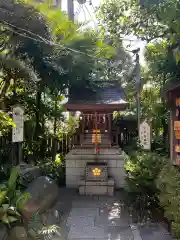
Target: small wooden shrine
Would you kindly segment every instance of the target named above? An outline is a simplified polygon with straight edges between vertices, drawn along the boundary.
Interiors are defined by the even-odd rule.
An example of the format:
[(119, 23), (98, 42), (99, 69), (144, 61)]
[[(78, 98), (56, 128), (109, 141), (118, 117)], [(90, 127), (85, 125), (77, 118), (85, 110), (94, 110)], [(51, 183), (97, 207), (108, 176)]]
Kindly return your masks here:
[(114, 187), (124, 187), (124, 178), (125, 174), (124, 167), (124, 158), (117, 144), (117, 133), (115, 133), (116, 144), (112, 144), (114, 140), (112, 129), (113, 111), (123, 111), (127, 108), (128, 104), (124, 99), (125, 95), (123, 89), (115, 84), (116, 85), (107, 85), (100, 87), (94, 91), (88, 88), (80, 89), (70, 89), (69, 100), (65, 107), (70, 112), (80, 112), (80, 127), (77, 129), (75, 145), (73, 149), (66, 155), (66, 187), (72, 187), (79, 188), (79, 193), (85, 195), (113, 195), (114, 191)]
[(169, 107), (170, 109), (169, 131), (170, 147), (170, 155), (172, 163), (180, 166), (180, 85), (177, 81), (176, 83), (172, 83), (167, 86), (166, 93), (167, 98)]
[[(75, 112), (80, 111), (80, 127), (77, 132), (77, 138), (74, 145), (84, 146), (88, 147), (88, 143), (87, 138), (91, 135), (97, 130), (101, 135), (101, 140), (99, 134), (99, 143), (101, 142), (102, 144), (106, 142), (106, 146), (111, 146), (113, 142), (117, 141), (117, 132), (115, 133), (116, 135), (112, 132), (112, 127), (113, 111), (122, 111), (126, 109), (128, 105), (128, 103), (124, 101), (124, 91), (121, 87), (113, 86), (105, 86), (107, 87), (100, 88), (93, 92), (91, 89), (76, 90), (76, 92), (71, 91), (69, 96), (69, 100), (65, 107), (69, 112)], [(108, 140), (108, 142), (106, 141), (103, 140)]]

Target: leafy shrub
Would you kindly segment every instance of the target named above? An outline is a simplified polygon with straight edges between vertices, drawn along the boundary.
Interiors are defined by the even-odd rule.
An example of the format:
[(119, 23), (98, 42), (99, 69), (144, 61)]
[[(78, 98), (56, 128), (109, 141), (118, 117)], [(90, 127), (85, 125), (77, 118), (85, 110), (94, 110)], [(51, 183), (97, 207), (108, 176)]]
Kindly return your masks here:
[(150, 208), (157, 203), (157, 192), (156, 181), (160, 172), (164, 165), (165, 160), (159, 155), (154, 153), (141, 151), (142, 152), (136, 152), (132, 153), (128, 159), (127, 159), (125, 167), (127, 174), (126, 179), (127, 185), (127, 189), (132, 198), (132, 200), (138, 206), (135, 206), (141, 208), (144, 207), (144, 206)]
[(11, 157), (12, 147), (12, 143), (8, 143), (10, 144), (2, 144), (4, 145), (0, 147), (0, 162), (1, 166), (8, 164), (6, 163), (11, 163)]
[(129, 141), (123, 148), (123, 149), (127, 154), (132, 153), (132, 152), (141, 150), (140, 142), (139, 141), (138, 137), (136, 138), (134, 138)]
[(160, 206), (164, 209), (164, 213), (167, 218), (172, 224), (172, 229), (176, 236), (176, 239), (180, 239), (180, 170), (176, 167), (172, 165), (168, 162), (163, 168), (161, 171), (157, 180), (157, 187), (159, 190), (159, 197)]
[[(13, 224), (19, 223), (18, 224), (22, 222), (22, 216), (19, 210), (23, 210), (22, 209), (26, 201), (29, 197), (32, 197), (27, 193), (22, 193), (18, 188), (19, 169), (17, 168), (12, 168), (10, 176), (8, 182), (0, 185), (0, 224), (5, 224), (6, 226), (10, 228)], [(41, 217), (39, 213), (35, 213), (31, 218), (28, 223), (27, 230), (28, 236), (29, 236), (33, 239), (37, 240), (41, 240), (43, 235), (44, 239), (46, 239), (50, 240), (53, 238), (53, 234), (59, 234), (59, 228), (55, 225), (45, 227), (42, 223), (41, 221)]]
[(50, 240), (53, 239), (54, 234), (59, 235), (60, 238), (59, 228), (60, 229), (59, 227), (55, 225), (45, 226), (44, 226), (42, 222), (41, 215), (40, 216), (39, 212), (37, 212), (33, 214), (28, 223), (28, 234), (31, 238), (32, 239), (37, 240), (41, 240), (42, 238), (46, 240)]
[(13, 126), (14, 128), (15, 126), (15, 125), (11, 117), (6, 113), (1, 110), (0, 111), (0, 136), (1, 136), (7, 132), (9, 128)]
[(152, 151), (157, 153), (163, 156), (169, 156), (169, 144), (165, 144), (163, 137), (164, 136), (157, 136), (159, 137), (154, 137), (152, 141), (151, 148)]
[(6, 183), (0, 185), (0, 223), (7, 224), (9, 228), (10, 227), (12, 223), (16, 222), (21, 221), (21, 215), (18, 210), (19, 210), (24, 207), (23, 206), (26, 200), (30, 197), (28, 193), (22, 193), (18, 187), (18, 183), (19, 173), (18, 168), (12, 168), (10, 176), (8, 182), (4, 182)]
[(40, 169), (44, 175), (49, 177), (53, 179), (57, 182), (58, 185), (64, 185), (65, 174), (64, 161), (64, 157), (57, 153), (55, 161), (53, 161), (50, 159), (46, 159), (45, 162), (39, 162), (38, 165), (40, 168)]

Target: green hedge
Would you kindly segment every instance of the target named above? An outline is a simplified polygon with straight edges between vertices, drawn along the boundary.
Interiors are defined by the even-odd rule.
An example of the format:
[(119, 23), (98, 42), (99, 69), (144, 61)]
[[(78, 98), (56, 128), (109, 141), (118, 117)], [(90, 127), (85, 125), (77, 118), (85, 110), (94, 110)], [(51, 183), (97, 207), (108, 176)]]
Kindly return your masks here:
[(172, 230), (175, 235), (176, 235), (176, 239), (180, 239), (180, 172), (179, 168), (169, 163), (167, 163), (163, 168), (159, 175), (158, 179), (157, 180), (157, 187), (159, 190), (159, 200), (161, 207), (163, 207), (165, 213), (165, 217), (172, 223)]
[(144, 207), (150, 207), (148, 208), (154, 207), (151, 205), (157, 205), (158, 190), (156, 184), (157, 179), (160, 172), (164, 165), (166, 160), (161, 156), (155, 153), (148, 152), (142, 151), (137, 151), (132, 153), (126, 161), (125, 169), (127, 174), (126, 177), (128, 195), (130, 196), (132, 201), (141, 208), (143, 203)]
[(43, 174), (44, 175), (49, 177), (56, 181), (56, 183), (60, 186), (64, 186), (65, 184), (65, 168), (64, 157), (59, 154), (57, 154), (55, 161), (53, 161), (50, 159), (45, 159), (45, 160), (38, 163), (38, 165), (41, 170)]

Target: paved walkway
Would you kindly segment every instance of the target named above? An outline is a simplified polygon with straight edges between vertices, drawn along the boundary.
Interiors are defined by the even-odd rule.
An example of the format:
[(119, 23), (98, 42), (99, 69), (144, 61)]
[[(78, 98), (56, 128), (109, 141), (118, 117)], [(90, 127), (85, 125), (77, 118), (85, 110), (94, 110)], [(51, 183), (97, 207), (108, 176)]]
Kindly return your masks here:
[(65, 239), (70, 240), (102, 240), (100, 239), (109, 240), (171, 240), (169, 234), (159, 225), (155, 224), (141, 227), (132, 223), (131, 219), (125, 206), (121, 199), (120, 194), (116, 194), (116, 197), (85, 197), (77, 195), (69, 196), (69, 201), (71, 197), (71, 207), (69, 213), (65, 219), (64, 224), (64, 229)]

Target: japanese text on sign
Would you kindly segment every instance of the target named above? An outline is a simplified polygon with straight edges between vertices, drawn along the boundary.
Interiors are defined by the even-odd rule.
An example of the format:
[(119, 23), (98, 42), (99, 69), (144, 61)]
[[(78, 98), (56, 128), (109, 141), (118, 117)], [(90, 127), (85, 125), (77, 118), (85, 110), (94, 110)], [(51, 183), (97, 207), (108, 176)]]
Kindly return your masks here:
[(150, 126), (145, 120), (144, 122), (140, 124), (140, 128), (139, 132), (140, 130), (139, 134), (140, 136), (139, 135), (140, 139), (140, 143), (143, 148), (143, 149), (148, 150), (152, 149), (151, 148), (151, 133)]
[(22, 108), (18, 106), (13, 108), (13, 120), (16, 126), (12, 128), (12, 142), (23, 142), (24, 128), (24, 112)]

